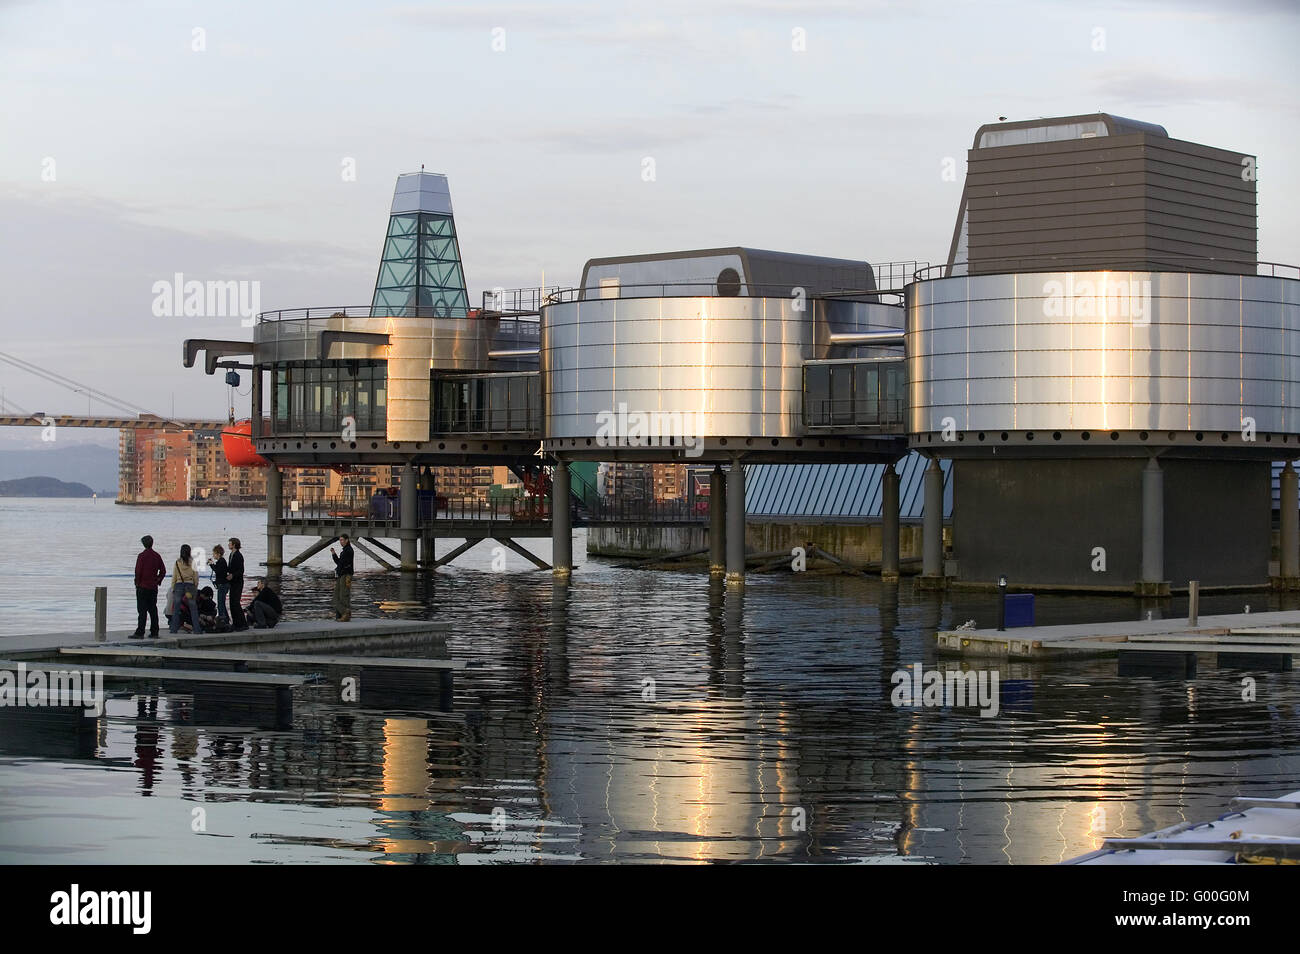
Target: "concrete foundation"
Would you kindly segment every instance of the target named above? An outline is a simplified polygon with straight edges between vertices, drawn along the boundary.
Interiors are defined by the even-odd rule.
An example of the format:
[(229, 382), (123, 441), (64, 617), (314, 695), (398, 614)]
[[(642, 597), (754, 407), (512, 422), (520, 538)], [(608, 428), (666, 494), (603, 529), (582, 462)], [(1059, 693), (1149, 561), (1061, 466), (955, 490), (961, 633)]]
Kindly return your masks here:
[[(1270, 465), (1266, 462), (1177, 459), (1162, 458), (1159, 469), (1163, 476), (1155, 480), (1145, 458), (961, 460), (954, 463), (955, 496), (954, 543), (960, 582), (992, 585), (1002, 573), (1017, 587), (1130, 591), (1169, 580), (1177, 588), (1196, 578), (1205, 586), (1258, 586), (1267, 583), (1270, 530)], [(1147, 580), (1148, 573), (1159, 573), (1164, 580)], [(1149, 543), (1144, 550), (1144, 527)]]

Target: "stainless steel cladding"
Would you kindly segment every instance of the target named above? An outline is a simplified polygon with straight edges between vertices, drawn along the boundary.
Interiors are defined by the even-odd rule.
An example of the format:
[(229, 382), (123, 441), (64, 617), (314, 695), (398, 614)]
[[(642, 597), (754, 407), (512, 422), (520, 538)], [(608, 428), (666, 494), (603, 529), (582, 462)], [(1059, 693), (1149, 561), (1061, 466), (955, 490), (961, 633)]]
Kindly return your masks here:
[[(386, 333), (405, 337), (425, 336), (431, 338), (430, 365), (432, 369), (476, 371), (489, 369), (488, 353), (498, 332), (498, 319), (371, 316), (367, 305), (365, 315), (344, 314), (316, 317), (291, 317), (259, 321), (254, 330), (256, 364), (267, 365), (291, 361), (317, 361), (323, 358), (319, 350), (320, 333), (327, 330)], [(332, 360), (384, 358), (388, 356), (386, 346), (364, 343), (342, 342), (333, 345), (329, 356)]]
[(550, 305), (543, 310), (541, 359), (546, 398), (545, 429), (548, 440), (600, 439), (603, 421), (622, 412), (636, 414), (647, 438), (802, 437), (802, 365), (808, 359), (888, 354), (888, 349), (832, 346), (831, 334), (901, 328), (902, 309), (871, 303), (788, 298), (697, 297), (578, 300)]
[(1190, 431), (1241, 432), (1249, 421), (1259, 433), (1300, 433), (1300, 281), (1269, 277), (1153, 272), (1060, 272), (955, 277), (914, 283), (907, 288), (910, 431), (916, 436), (954, 428), (958, 431)]

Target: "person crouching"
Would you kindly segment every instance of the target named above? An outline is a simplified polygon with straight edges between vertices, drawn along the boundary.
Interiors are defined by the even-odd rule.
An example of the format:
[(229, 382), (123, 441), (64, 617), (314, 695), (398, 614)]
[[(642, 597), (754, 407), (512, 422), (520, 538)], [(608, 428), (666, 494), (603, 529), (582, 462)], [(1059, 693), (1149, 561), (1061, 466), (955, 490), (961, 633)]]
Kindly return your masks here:
[(259, 581), (254, 588), (250, 608), (254, 621), (254, 628), (266, 629), (275, 627), (283, 613), (281, 600), (272, 587), (264, 581)]

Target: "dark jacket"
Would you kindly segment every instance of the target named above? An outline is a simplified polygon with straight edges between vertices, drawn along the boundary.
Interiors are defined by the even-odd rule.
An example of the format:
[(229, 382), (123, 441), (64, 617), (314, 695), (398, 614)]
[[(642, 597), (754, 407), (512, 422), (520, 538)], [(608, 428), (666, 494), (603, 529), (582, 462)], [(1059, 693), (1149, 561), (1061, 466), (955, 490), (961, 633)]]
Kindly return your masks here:
[(215, 585), (223, 585), (229, 583), (229, 573), (228, 564), (224, 556), (212, 562), (212, 566)]
[(164, 562), (157, 552), (152, 549), (146, 549), (139, 554), (135, 566), (135, 585), (140, 588), (156, 590), (166, 575)]
[(336, 565), (336, 576), (341, 577), (354, 574), (354, 552), (350, 543), (343, 546), (339, 554), (331, 554)]
[(244, 559), (241, 551), (235, 550), (231, 555), (228, 562), (228, 582), (234, 585), (242, 585), (244, 577)]
[(200, 616), (209, 616), (216, 617), (218, 609), (214, 600), (199, 594), (197, 601), (198, 609)]
[(278, 595), (270, 586), (263, 586), (254, 598), (252, 603), (261, 602), (267, 604), (278, 616), (283, 614), (282, 604)]

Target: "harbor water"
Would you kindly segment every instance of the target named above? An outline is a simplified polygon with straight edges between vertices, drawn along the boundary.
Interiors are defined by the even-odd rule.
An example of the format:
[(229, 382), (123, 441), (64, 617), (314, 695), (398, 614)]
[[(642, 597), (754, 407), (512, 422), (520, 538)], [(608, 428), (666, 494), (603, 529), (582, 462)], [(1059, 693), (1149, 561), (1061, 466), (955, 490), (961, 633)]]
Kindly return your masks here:
[[(358, 708), (326, 681), (297, 690), (290, 732), (194, 725), (184, 695), (110, 698), (92, 758), (9, 752), (0, 738), (0, 861), (11, 863), (336, 863), (665, 862), (1054, 863), (1093, 849), (1107, 836), (1131, 835), (1223, 813), (1234, 795), (1270, 796), (1300, 789), (1300, 675), (1204, 669), (1192, 680), (1120, 678), (1114, 660), (1002, 665), (999, 712), (985, 719), (976, 708), (911, 708), (892, 704), (892, 674), (907, 668), (960, 665), (933, 656), (935, 629), (994, 622), (995, 596), (961, 590), (938, 595), (862, 577), (788, 573), (751, 575), (745, 587), (728, 591), (700, 572), (635, 570), (584, 557), (584, 532), (577, 531), (574, 579), (567, 587), (489, 540), (437, 573), (404, 580), (357, 555), (354, 616), (428, 619), (448, 624), (447, 655), (481, 664), (459, 676), (453, 712)], [(132, 569), (140, 535), (151, 533), (169, 568), (181, 543), (204, 549), (240, 536), (251, 579), (265, 554), (263, 511), (117, 506), (110, 501), (0, 499), (0, 635), (90, 629), (95, 586), (108, 586), (110, 630), (135, 626)], [(1097, 621), (1186, 612), (1181, 600), (1146, 605), (1124, 598), (1039, 596), (1038, 623)], [(283, 599), (290, 618), (328, 618), (332, 567), (327, 551), (282, 576)], [(1300, 608), (1295, 597), (1256, 593), (1202, 596), (1202, 614)], [(311, 542), (287, 537), (286, 557)], [(522, 541), (545, 559), (549, 542)]]

